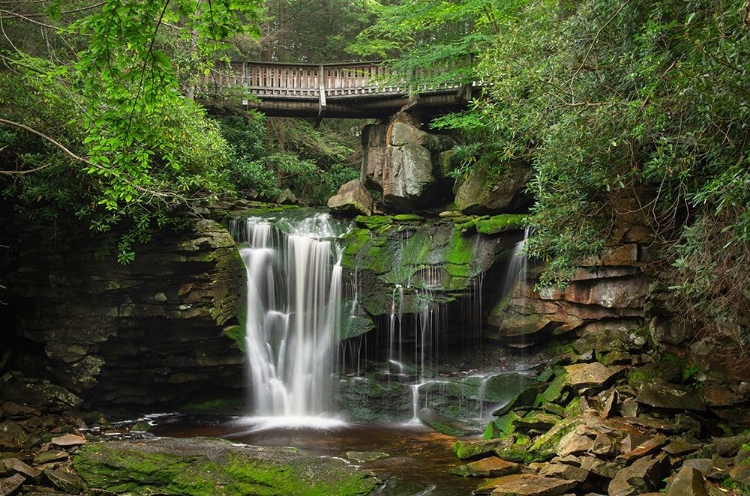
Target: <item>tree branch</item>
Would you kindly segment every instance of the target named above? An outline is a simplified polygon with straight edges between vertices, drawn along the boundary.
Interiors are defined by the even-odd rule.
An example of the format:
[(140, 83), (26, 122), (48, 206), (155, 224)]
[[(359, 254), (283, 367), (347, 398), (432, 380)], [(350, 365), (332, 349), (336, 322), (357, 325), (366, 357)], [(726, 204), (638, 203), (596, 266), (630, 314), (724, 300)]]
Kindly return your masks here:
[[(83, 163), (90, 166), (96, 166), (86, 159), (75, 154), (62, 144), (49, 136), (21, 123), (0, 118), (0, 124), (3, 124), (19, 128), (38, 136), (49, 142), (62, 151), (69, 157), (76, 161)], [(0, 171), (0, 174), (7, 175), (27, 174), (33, 172), (46, 168), (47, 164), (38, 168), (24, 171)]]

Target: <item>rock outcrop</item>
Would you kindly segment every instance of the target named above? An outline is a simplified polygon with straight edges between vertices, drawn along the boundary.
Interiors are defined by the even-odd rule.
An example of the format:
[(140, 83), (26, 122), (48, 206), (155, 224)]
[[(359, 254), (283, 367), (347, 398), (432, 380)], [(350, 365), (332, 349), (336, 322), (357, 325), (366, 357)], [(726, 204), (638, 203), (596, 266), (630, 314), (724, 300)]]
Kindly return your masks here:
[(373, 201), (372, 196), (359, 179), (354, 179), (341, 186), (337, 194), (329, 199), (327, 205), (333, 212), (352, 215), (372, 215), (373, 211)]
[(364, 152), (362, 170), (362, 177), (366, 186), (382, 192), (384, 205), (387, 209), (399, 212), (410, 212), (416, 209), (439, 205), (445, 199), (441, 192), (442, 172), (440, 154), (454, 146), (454, 142), (448, 138), (432, 135), (404, 122), (396, 122), (386, 125), (369, 125), (364, 128), (362, 136)]
[[(5, 310), (13, 355), (6, 358), (8, 367), (42, 378), (67, 389), (90, 405), (149, 405), (178, 403), (193, 395), (197, 398), (203, 393), (241, 385), (243, 356), (231, 335), (238, 323), (236, 307), (240, 300), (239, 288), (243, 287), (244, 267), (229, 233), (213, 219), (189, 219), (189, 228), (179, 232), (162, 231), (155, 234), (152, 241), (139, 247), (135, 261), (128, 265), (117, 264), (111, 256), (104, 259), (97, 254), (101, 242), (88, 233), (70, 229), (59, 232), (40, 226), (4, 225), (15, 232), (11, 251), (15, 262), (4, 274), (9, 306)], [(0, 396), (19, 401), (24, 388), (4, 388)], [(19, 371), (3, 377), (3, 381), (13, 381)], [(25, 378), (22, 382), (34, 388), (34, 381)], [(76, 400), (60, 399), (68, 405)]]
[(467, 176), (457, 181), (454, 187), (456, 207), (466, 214), (478, 215), (495, 214), (512, 211), (530, 203), (530, 197), (524, 191), (525, 186), (532, 176), (532, 169), (530, 165), (522, 162), (509, 162), (501, 165), (504, 171), (500, 174), (490, 174), (486, 167), (478, 166), (473, 168)]

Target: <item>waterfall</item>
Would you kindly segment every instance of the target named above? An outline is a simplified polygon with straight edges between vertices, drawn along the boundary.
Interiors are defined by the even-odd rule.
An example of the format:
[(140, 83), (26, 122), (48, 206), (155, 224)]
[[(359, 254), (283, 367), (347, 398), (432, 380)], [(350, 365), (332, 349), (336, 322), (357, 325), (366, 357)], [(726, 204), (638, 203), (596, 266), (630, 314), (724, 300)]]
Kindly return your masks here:
[(248, 400), (256, 416), (290, 417), (322, 415), (329, 412), (332, 395), (335, 346), (340, 336), (342, 271), (340, 264), (341, 252), (336, 239), (344, 230), (333, 223), (326, 213), (299, 220), (289, 216), (274, 222), (256, 217), (237, 220), (230, 227), (240, 245), (240, 253), (246, 265), (247, 276), (246, 334), (245, 339), (250, 387)]

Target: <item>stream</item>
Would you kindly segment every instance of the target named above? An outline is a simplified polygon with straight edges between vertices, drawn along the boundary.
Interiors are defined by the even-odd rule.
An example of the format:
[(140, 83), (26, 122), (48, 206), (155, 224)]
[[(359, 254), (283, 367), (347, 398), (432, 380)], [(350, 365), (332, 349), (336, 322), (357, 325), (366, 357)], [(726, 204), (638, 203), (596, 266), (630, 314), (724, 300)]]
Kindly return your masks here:
[(414, 496), (418, 495), (447, 496), (470, 495), (480, 480), (451, 475), (448, 470), (461, 464), (453, 453), (452, 446), (456, 438), (442, 434), (422, 425), (396, 424), (351, 424), (340, 422), (333, 422), (317, 427), (286, 427), (249, 417), (215, 417), (175, 415), (160, 417), (151, 431), (155, 436), (174, 437), (196, 437), (203, 436), (224, 438), (235, 442), (258, 446), (276, 446), (295, 447), (306, 454), (344, 458), (361, 468), (373, 473), (385, 483), (372, 494), (387, 496)]

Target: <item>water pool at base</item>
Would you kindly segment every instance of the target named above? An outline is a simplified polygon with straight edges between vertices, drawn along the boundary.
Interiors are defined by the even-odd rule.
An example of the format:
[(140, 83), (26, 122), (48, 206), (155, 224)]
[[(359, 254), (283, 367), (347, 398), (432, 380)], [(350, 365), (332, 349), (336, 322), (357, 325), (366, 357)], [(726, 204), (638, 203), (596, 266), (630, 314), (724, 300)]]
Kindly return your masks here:
[(348, 460), (365, 471), (371, 472), (385, 483), (370, 494), (386, 496), (451, 496), (470, 495), (482, 479), (465, 478), (449, 474), (448, 470), (461, 464), (452, 452), (452, 447), (457, 438), (442, 434), (421, 425), (387, 424), (352, 424), (340, 423), (307, 428), (302, 421), (290, 426), (274, 425), (247, 417), (206, 417), (177, 416), (161, 418), (151, 431), (155, 436), (172, 437), (217, 437), (248, 445), (294, 447), (309, 455), (337, 457)]

